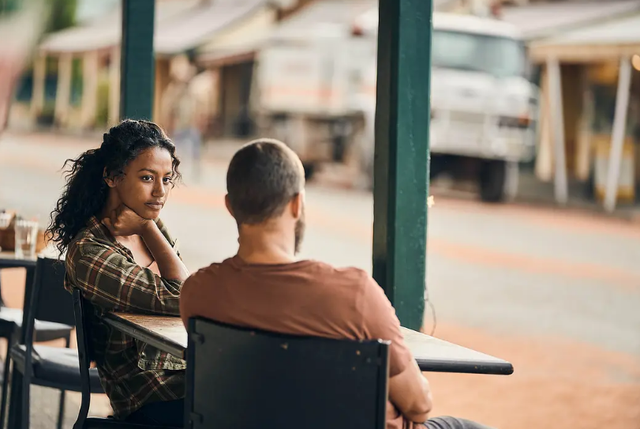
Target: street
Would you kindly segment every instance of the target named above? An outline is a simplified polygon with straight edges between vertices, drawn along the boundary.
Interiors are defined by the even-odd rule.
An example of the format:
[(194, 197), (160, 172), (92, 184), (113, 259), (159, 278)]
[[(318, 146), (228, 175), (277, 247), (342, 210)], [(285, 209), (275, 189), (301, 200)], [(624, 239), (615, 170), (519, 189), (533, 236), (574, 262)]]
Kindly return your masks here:
[[(426, 305), (425, 332), (513, 362), (516, 372), (510, 377), (439, 374), (427, 374), (434, 392), (434, 415), (449, 414), (476, 420), (499, 428), (640, 428), (640, 230), (640, 224), (584, 212), (516, 205), (489, 205), (437, 195), (428, 220), (427, 290), (431, 305)], [(17, 209), (24, 217), (38, 216), (44, 227), (64, 184), (60, 170), (65, 160), (101, 143), (86, 138), (37, 134), (7, 133), (0, 138), (0, 208)], [(235, 254), (237, 242), (236, 224), (224, 208), (226, 159), (209, 159), (203, 162), (203, 175), (199, 183), (192, 185), (187, 164), (184, 183), (175, 189), (161, 217), (179, 240), (182, 256), (191, 271)], [(309, 183), (306, 196), (307, 229), (301, 257), (319, 259), (339, 266), (352, 265), (371, 271), (372, 194)], [(23, 278), (18, 271), (3, 273), (3, 295), (8, 304), (20, 303), (10, 289)], [(67, 405), (67, 421), (74, 421), (77, 408)], [(32, 414), (37, 403), (42, 397), (32, 397)], [(57, 408), (57, 393), (49, 407)]]

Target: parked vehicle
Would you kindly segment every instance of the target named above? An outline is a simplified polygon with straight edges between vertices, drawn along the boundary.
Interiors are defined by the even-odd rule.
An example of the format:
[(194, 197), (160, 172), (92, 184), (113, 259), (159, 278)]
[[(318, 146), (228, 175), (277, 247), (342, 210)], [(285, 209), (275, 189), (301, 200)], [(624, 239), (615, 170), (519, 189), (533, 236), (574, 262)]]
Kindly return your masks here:
[[(457, 178), (473, 178), (478, 181), (481, 198), (486, 201), (500, 201), (504, 198), (508, 167), (530, 159), (533, 155), (538, 94), (538, 89), (528, 81), (526, 50), (520, 32), (513, 26), (497, 19), (455, 14), (434, 13), (432, 44), (431, 127), (431, 178), (446, 172)], [(355, 154), (362, 174), (371, 187), (373, 168), (376, 68), (377, 10), (372, 10), (358, 19), (354, 28), (327, 27), (322, 35), (308, 35), (305, 39), (273, 40), (258, 54), (254, 106), (262, 128), (261, 134), (274, 136), (287, 142), (299, 154), (310, 174), (319, 162), (344, 162), (346, 153)]]
[[(495, 19), (464, 15), (435, 13), (433, 21), (432, 52), (430, 145), (431, 151), (430, 176), (434, 178), (443, 173), (449, 173), (455, 178), (473, 178), (478, 181), (480, 196), (485, 201), (499, 202), (504, 198), (509, 164), (517, 167), (518, 162), (529, 161), (534, 156), (539, 89), (527, 79), (528, 64), (525, 46), (519, 32), (514, 26)], [(370, 90), (375, 84), (375, 73), (369, 73), (361, 93), (363, 98), (369, 95), (369, 100), (360, 104), (367, 111), (366, 136), (363, 140), (370, 145), (367, 156), (372, 158), (373, 123), (375, 104), (375, 91)], [(377, 24), (370, 20), (369, 25), (374, 35)], [(371, 173), (372, 165), (366, 165)]]

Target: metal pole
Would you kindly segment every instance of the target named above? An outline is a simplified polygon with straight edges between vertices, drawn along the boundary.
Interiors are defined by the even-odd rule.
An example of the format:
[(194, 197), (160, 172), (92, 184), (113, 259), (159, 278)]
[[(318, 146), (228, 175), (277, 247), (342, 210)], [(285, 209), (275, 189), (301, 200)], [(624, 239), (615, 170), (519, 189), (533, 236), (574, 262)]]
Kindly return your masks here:
[(563, 205), (567, 203), (568, 199), (568, 187), (566, 165), (564, 125), (564, 115), (562, 99), (562, 91), (560, 67), (557, 58), (549, 58), (547, 61), (547, 67), (549, 80), (550, 96), (550, 107), (551, 125), (553, 132), (554, 140), (555, 168), (554, 185), (556, 201)]
[(154, 32), (155, 0), (122, 0), (122, 33), (121, 56), (121, 83), (120, 112), (121, 118), (140, 119), (152, 120), (154, 80), (154, 64), (153, 41)]
[(412, 329), (420, 329), (423, 325), (425, 288), (428, 177), (429, 161), (430, 86), (432, 14), (432, 0), (379, 0), (379, 11), (376, 114), (375, 123), (373, 266), (373, 275), (393, 304), (402, 325)]
[(631, 58), (623, 57), (620, 62), (619, 79), (616, 100), (616, 104), (612, 135), (607, 177), (606, 190), (604, 204), (605, 210), (612, 213), (615, 208), (617, 197), (617, 189), (619, 181), (627, 117), (631, 78)]

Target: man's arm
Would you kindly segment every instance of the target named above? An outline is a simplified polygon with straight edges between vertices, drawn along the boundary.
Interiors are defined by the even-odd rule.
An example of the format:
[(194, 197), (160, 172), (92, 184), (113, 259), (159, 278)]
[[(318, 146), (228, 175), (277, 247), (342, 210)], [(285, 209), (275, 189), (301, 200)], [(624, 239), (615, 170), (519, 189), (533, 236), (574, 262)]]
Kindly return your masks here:
[(412, 360), (403, 372), (389, 379), (389, 399), (407, 419), (417, 423), (422, 423), (426, 421), (433, 407), (431, 390), (428, 381), (422, 374), (415, 360)]
[(382, 339), (391, 341), (389, 362), (389, 400), (406, 419), (418, 423), (422, 423), (426, 421), (432, 408), (432, 397), (428, 381), (423, 375), (410, 351), (405, 344), (399, 321), (396, 315), (395, 310), (379, 285), (370, 276), (363, 292), (363, 299), (362, 306), (364, 331), (368, 338), (377, 339)]

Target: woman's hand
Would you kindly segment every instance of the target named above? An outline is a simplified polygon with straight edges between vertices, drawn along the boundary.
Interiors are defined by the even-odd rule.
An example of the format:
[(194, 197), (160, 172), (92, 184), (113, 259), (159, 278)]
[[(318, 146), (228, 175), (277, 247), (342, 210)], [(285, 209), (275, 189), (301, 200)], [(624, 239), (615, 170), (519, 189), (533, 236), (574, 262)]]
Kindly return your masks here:
[(102, 220), (102, 222), (114, 236), (128, 236), (136, 234), (142, 236), (146, 228), (150, 226), (153, 220), (143, 218), (131, 209), (125, 205), (121, 205), (111, 212), (108, 217)]

